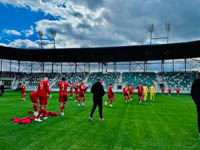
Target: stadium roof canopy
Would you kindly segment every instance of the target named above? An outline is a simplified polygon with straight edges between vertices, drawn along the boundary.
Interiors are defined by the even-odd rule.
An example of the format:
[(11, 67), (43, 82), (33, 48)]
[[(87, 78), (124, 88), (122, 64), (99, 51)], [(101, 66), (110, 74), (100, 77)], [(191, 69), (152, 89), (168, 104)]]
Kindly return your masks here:
[(0, 46), (0, 59), (5, 59), (25, 61), (30, 61), (53, 62), (113, 62), (138, 61), (155, 60), (178, 59), (200, 57), (200, 41), (194, 41), (192, 42), (181, 43), (167, 44), (153, 45), (131, 46), (108, 47), (90, 48), (77, 48), (55, 49), (22, 49), (6, 47)]

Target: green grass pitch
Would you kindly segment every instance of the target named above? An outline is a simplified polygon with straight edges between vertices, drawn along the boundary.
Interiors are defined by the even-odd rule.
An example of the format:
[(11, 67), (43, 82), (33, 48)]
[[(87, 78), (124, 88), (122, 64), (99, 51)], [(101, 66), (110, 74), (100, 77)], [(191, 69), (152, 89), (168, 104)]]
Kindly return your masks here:
[[(69, 99), (65, 111), (65, 117), (61, 118), (60, 116), (54, 117), (50, 117), (41, 123), (35, 122), (25, 125), (21, 125), (10, 121), (11, 118), (18, 117), (20, 118), (28, 116), (27, 112), (32, 109), (32, 105), (30, 102), (29, 94), (27, 92), (26, 101), (22, 103), (20, 96), (20, 92), (6, 92), (4, 96), (0, 98), (0, 150), (113, 150), (134, 150), (132, 149), (141, 150), (200, 150), (200, 140), (197, 140), (197, 132), (196, 109), (190, 95), (183, 95), (177, 96), (173, 94), (170, 98), (167, 94), (163, 96), (159, 94), (156, 95), (156, 101), (154, 102), (147, 101), (140, 105), (138, 103), (138, 98), (136, 94), (134, 96), (134, 101), (127, 104), (125, 104), (121, 93), (116, 94), (113, 108), (103, 106), (104, 121), (99, 121), (98, 108), (95, 113), (93, 122), (88, 121), (89, 114), (92, 107), (92, 93), (86, 93), (86, 108), (77, 108), (77, 103)], [(52, 111), (57, 111), (60, 115), (60, 109), (58, 101), (58, 93), (53, 93), (48, 105), (47, 110)], [(104, 102), (107, 98), (107, 95), (104, 96)]]

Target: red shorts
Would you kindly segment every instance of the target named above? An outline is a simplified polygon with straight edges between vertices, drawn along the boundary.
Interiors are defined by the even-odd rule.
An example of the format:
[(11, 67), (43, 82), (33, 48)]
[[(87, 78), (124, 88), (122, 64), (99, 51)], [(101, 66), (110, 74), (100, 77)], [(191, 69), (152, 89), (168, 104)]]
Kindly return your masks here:
[(123, 93), (124, 96), (128, 96), (128, 93)]
[(112, 94), (108, 94), (108, 98), (113, 98), (115, 96)]
[(131, 96), (133, 93), (134, 92), (130, 92)]
[(85, 95), (80, 93), (79, 94), (79, 98), (81, 98), (85, 97)]
[(171, 91), (168, 91), (169, 94), (171, 94)]
[(143, 96), (143, 93), (138, 93), (138, 96)]
[(34, 96), (30, 96), (31, 102), (32, 104), (37, 103), (38, 105), (38, 101), (36, 97)]
[(48, 103), (48, 97), (46, 96), (39, 96), (40, 106), (46, 106)]
[(63, 94), (60, 94), (59, 97), (59, 103), (62, 103), (67, 102), (67, 93)]
[(23, 95), (27, 93), (25, 91), (21, 91), (22, 96)]
[(181, 92), (177, 91), (177, 95), (178, 94)]

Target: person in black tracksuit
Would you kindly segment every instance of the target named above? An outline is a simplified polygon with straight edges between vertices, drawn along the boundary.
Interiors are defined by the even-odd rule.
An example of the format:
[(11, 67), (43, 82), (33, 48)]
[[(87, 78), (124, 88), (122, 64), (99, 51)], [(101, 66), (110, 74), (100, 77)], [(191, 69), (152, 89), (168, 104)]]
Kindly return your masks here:
[(197, 115), (198, 127), (199, 135), (198, 139), (200, 139), (200, 74), (198, 74), (197, 80), (196, 78), (192, 85), (191, 89), (191, 93), (192, 99), (193, 99), (197, 109)]
[(99, 80), (92, 86), (91, 91), (93, 94), (93, 107), (90, 114), (89, 120), (92, 121), (93, 119), (93, 113), (94, 113), (97, 106), (98, 105), (99, 110), (100, 120), (104, 120), (102, 112), (102, 105), (103, 97), (105, 93), (103, 86), (101, 83), (101, 79), (97, 79)]

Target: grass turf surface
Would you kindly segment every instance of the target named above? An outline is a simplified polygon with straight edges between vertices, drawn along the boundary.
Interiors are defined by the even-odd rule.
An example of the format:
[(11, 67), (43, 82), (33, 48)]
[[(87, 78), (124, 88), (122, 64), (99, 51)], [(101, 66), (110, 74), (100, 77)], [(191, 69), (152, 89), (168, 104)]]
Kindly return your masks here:
[[(198, 150), (200, 147), (200, 140), (197, 140), (197, 132), (196, 109), (190, 95), (182, 95), (178, 96), (174, 95), (170, 97), (166, 95), (163, 96), (159, 94), (156, 95), (156, 101), (154, 102), (147, 101), (140, 105), (138, 103), (138, 98), (136, 94), (134, 96), (134, 101), (127, 104), (125, 104), (121, 93), (117, 93), (115, 97), (114, 108), (104, 107), (103, 110), (105, 121), (99, 121), (98, 108), (95, 113), (93, 122), (89, 122), (88, 119), (92, 106), (92, 93), (86, 93), (86, 108), (77, 108), (77, 103), (69, 99), (65, 111), (65, 117), (61, 118), (60, 116), (54, 117), (50, 117), (41, 123), (35, 122), (25, 125), (20, 125), (9, 120), (12, 118), (17, 117), (22, 118), (28, 116), (27, 112), (32, 109), (32, 105), (30, 102), (29, 93), (27, 93), (26, 101), (22, 103), (20, 96), (20, 92), (6, 92), (4, 96), (0, 98), (0, 150), (72, 150), (99, 150), (103, 149), (130, 150), (135, 149), (140, 150), (148, 150), (152, 149), (157, 150)], [(52, 111), (57, 111), (60, 115), (60, 109), (58, 101), (58, 93), (53, 93), (48, 105), (47, 110)], [(107, 95), (104, 96), (104, 102), (107, 98)]]

